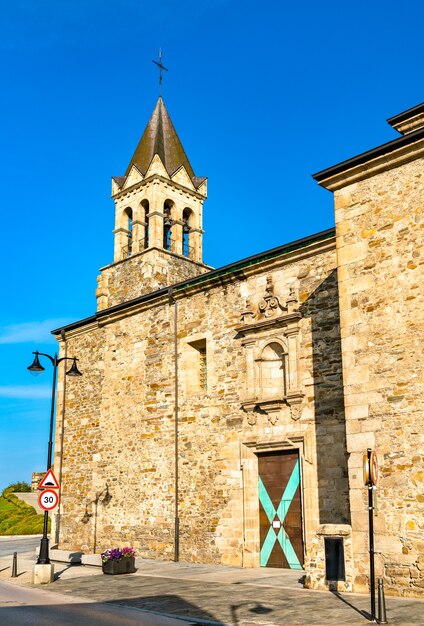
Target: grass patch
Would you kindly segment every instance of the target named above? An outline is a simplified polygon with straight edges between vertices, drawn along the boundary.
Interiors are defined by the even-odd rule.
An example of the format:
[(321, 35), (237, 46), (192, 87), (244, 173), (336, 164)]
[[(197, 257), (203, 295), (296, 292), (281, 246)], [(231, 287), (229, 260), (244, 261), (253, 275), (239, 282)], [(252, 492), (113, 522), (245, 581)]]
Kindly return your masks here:
[[(43, 534), (44, 514), (37, 514), (33, 507), (20, 500), (12, 494), (10, 488), (4, 490), (3, 495), (0, 499), (0, 535), (22, 535)], [(48, 531), (50, 531), (50, 518)]]
[(2, 516), (4, 512), (5, 514), (10, 511), (14, 509), (14, 505), (4, 498), (0, 496), (0, 516)]
[(26, 482), (21, 481), (19, 482), (13, 483), (8, 486), (7, 489), (12, 491), (13, 492), (31, 492), (31, 486)]

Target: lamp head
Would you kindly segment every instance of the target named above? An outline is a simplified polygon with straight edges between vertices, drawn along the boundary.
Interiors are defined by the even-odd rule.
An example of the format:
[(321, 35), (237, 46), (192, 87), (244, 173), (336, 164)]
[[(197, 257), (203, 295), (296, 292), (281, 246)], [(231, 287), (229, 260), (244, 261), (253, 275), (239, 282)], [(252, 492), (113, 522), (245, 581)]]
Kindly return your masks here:
[(39, 376), (45, 369), (40, 363), (38, 355), (39, 355), (38, 351), (36, 351), (35, 353), (34, 351), (35, 357), (33, 363), (27, 368), (34, 377)]
[(71, 367), (66, 373), (66, 375), (71, 376), (82, 376), (82, 373), (78, 370), (76, 362), (78, 360), (75, 358), (74, 357), (73, 362)]

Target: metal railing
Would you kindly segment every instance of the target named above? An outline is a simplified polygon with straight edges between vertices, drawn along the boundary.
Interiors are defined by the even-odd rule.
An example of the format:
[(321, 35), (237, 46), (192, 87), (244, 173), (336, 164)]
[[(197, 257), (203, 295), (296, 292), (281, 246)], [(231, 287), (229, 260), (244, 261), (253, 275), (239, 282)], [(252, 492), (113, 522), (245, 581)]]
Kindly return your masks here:
[[(121, 251), (122, 255), (121, 259), (126, 259), (134, 254), (134, 246), (132, 241), (127, 245), (122, 247)], [(149, 247), (146, 240), (141, 238), (138, 242), (138, 251), (141, 252)]]
[(194, 259), (195, 253), (194, 247), (188, 245), (183, 242), (183, 248), (181, 252), (181, 242), (178, 242), (171, 240), (169, 250), (170, 251), (175, 253), (186, 257), (190, 259)]
[[(179, 242), (173, 241), (171, 240), (168, 250), (172, 252), (193, 260), (195, 257), (195, 250), (193, 246), (183, 245), (183, 249), (181, 252), (181, 244), (178, 245)], [(134, 253), (134, 246), (132, 241), (125, 246), (121, 247), (121, 259), (123, 260), (133, 255)], [(138, 251), (141, 252), (148, 248), (147, 242), (143, 239), (138, 241)]]
[(130, 257), (132, 254), (132, 243), (130, 243), (126, 246), (122, 247), (122, 259), (124, 259)]

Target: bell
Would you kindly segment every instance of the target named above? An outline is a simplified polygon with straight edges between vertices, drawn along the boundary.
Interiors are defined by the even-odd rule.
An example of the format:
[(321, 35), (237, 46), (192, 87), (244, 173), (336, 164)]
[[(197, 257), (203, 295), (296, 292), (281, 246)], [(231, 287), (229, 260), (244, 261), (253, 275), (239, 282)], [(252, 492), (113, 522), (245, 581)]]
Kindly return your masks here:
[(76, 363), (77, 359), (75, 358), (74, 357), (73, 362), (71, 367), (66, 373), (66, 375), (73, 376), (82, 376), (82, 374), (78, 369)]
[(169, 227), (172, 226), (172, 220), (168, 217), (170, 216), (166, 216), (164, 219), (164, 225), (165, 227)]
[(187, 220), (184, 221), (183, 229), (183, 233), (189, 234), (188, 233), (192, 230), (191, 229), (189, 225)]
[(34, 376), (37, 376), (42, 373), (45, 369), (41, 364), (39, 361), (38, 355), (38, 351), (34, 352), (35, 356), (33, 363), (27, 368)]

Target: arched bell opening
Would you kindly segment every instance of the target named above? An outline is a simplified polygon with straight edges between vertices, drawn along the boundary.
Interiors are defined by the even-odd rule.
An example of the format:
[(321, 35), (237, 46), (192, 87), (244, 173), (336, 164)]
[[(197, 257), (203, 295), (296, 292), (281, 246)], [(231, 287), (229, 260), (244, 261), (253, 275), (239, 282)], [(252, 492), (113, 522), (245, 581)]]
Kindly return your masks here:
[(142, 214), (144, 223), (144, 235), (140, 241), (140, 245), (141, 249), (147, 249), (149, 246), (149, 202), (147, 199), (141, 201)]
[(174, 204), (171, 200), (167, 199), (164, 203), (163, 212), (164, 217), (163, 220), (163, 248), (166, 250), (172, 250), (172, 227), (174, 223), (172, 213)]
[(131, 256), (133, 249), (133, 210), (129, 207), (124, 210), (125, 229), (127, 230), (127, 239), (128, 237), (127, 244), (123, 250), (123, 257)]
[(182, 249), (183, 255), (189, 258), (193, 257), (193, 247), (191, 244), (191, 239), (190, 234), (192, 230), (192, 225), (193, 213), (191, 209), (185, 208), (183, 211), (183, 242)]

